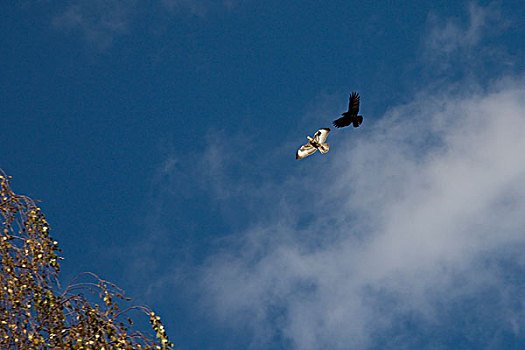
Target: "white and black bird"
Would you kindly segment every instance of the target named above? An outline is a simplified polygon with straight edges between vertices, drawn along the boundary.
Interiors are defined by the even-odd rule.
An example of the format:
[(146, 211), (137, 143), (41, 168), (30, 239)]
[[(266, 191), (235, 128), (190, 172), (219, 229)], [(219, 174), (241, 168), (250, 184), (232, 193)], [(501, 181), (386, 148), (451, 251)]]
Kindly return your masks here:
[(363, 116), (358, 115), (359, 110), (360, 98), (359, 94), (356, 92), (352, 92), (349, 98), (349, 104), (348, 111), (341, 114), (342, 117), (334, 121), (333, 125), (337, 128), (345, 127), (351, 124), (356, 128), (361, 124), (363, 120)]
[(307, 138), (309, 141), (308, 143), (300, 147), (296, 154), (296, 159), (301, 159), (306, 157), (316, 152), (317, 148), (321, 153), (325, 153), (329, 151), (329, 147), (328, 143), (325, 143), (327, 137), (330, 130), (329, 128), (322, 128), (315, 133), (313, 137), (307, 136)]

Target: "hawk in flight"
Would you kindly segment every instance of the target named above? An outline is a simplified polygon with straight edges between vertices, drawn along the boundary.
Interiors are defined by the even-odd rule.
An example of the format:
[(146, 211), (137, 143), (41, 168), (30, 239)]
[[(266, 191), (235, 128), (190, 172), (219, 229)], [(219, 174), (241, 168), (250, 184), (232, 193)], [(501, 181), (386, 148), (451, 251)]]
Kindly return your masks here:
[(333, 125), (337, 128), (345, 127), (351, 124), (356, 128), (361, 124), (363, 120), (363, 116), (358, 115), (359, 109), (360, 97), (357, 92), (352, 92), (349, 98), (349, 106), (347, 112), (342, 113), (342, 117), (334, 121)]
[(329, 128), (322, 128), (315, 133), (313, 138), (307, 135), (308, 143), (300, 147), (296, 154), (296, 159), (301, 159), (306, 157), (316, 152), (317, 148), (322, 153), (328, 152), (329, 148), (328, 143), (324, 143), (327, 137), (330, 130)]

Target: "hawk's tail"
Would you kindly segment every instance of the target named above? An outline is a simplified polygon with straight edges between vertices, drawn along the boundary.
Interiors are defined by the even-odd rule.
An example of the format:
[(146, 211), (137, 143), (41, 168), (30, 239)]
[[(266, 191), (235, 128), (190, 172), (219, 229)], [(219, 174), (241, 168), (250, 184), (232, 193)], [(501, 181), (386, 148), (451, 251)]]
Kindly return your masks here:
[(320, 145), (319, 148), (318, 148), (321, 153), (325, 153), (329, 151), (329, 145), (328, 143), (324, 143)]

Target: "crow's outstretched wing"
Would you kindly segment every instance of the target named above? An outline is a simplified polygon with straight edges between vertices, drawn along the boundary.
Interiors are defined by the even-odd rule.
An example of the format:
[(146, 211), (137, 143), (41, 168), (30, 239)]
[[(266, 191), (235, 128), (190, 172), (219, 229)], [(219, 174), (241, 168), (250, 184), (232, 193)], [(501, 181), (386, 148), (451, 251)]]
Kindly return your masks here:
[(341, 117), (334, 121), (333, 120), (333, 125), (337, 128), (341, 128), (347, 126), (352, 122), (352, 118), (348, 115), (346, 114)]
[(348, 112), (352, 115), (357, 115), (359, 111), (360, 97), (358, 93), (356, 92), (352, 92), (349, 98), (349, 103)]
[(320, 144), (324, 143), (326, 141), (328, 134), (330, 131), (330, 129), (328, 128), (322, 128), (316, 132), (313, 139)]
[(316, 152), (317, 149), (312, 145), (311, 146), (310, 142), (300, 147), (296, 154), (296, 159), (301, 159), (306, 157)]

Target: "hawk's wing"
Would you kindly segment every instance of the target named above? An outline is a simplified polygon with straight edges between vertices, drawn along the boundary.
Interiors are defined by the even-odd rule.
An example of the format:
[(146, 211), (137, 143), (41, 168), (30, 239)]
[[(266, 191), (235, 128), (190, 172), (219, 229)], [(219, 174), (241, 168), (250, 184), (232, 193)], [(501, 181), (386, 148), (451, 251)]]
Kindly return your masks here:
[(352, 92), (349, 98), (349, 103), (348, 112), (349, 112), (353, 115), (357, 115), (359, 111), (360, 97), (358, 93), (356, 92)]
[(313, 139), (320, 144), (324, 143), (325, 142), (329, 132), (330, 132), (330, 129), (328, 128), (322, 128), (316, 132)]
[(306, 157), (316, 152), (317, 149), (312, 145), (311, 146), (310, 142), (300, 147), (296, 154), (296, 159), (301, 159)]

